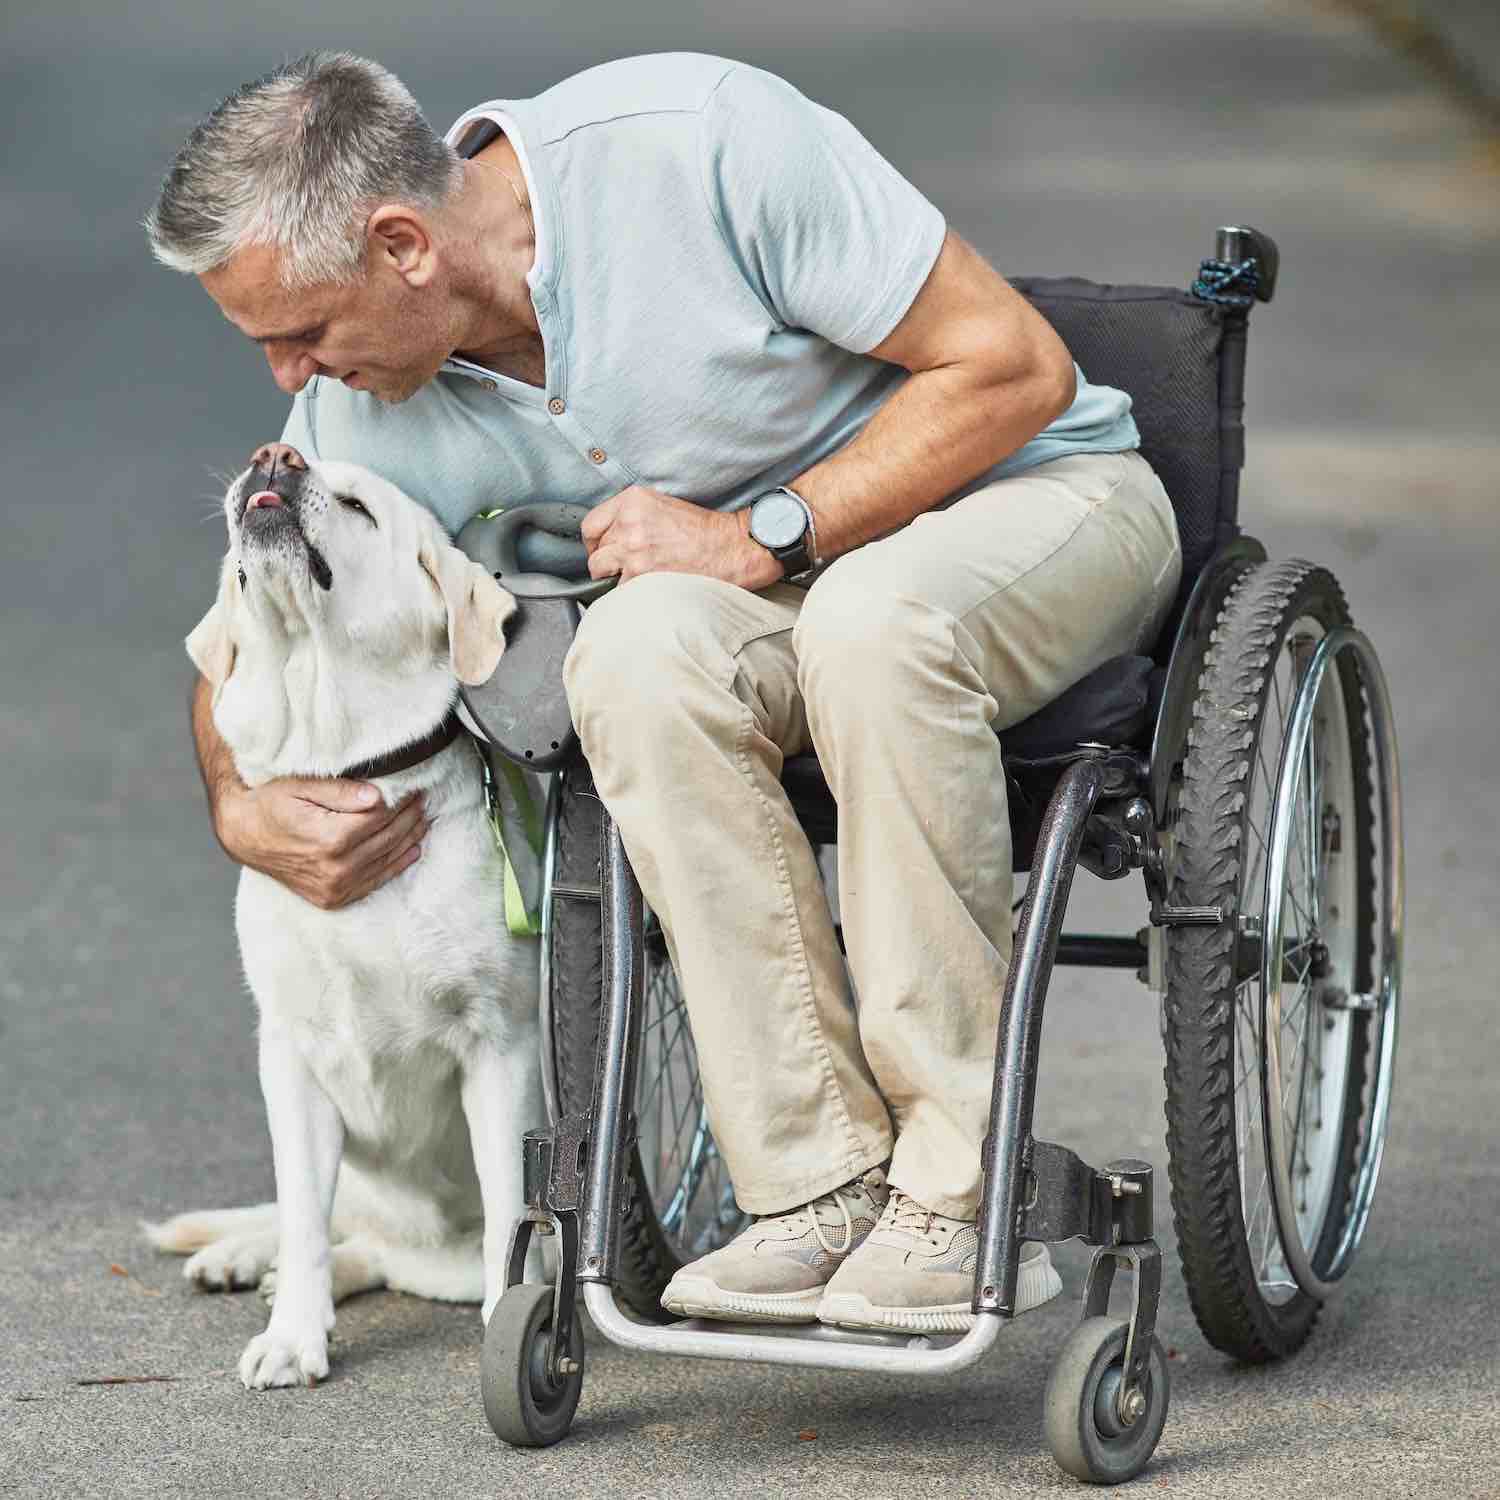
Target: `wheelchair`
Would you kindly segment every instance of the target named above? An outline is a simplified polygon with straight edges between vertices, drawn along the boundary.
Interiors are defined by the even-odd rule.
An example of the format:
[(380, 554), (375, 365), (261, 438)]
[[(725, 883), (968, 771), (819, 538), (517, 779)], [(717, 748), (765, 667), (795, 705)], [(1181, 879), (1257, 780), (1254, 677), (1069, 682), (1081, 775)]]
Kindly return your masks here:
[[(1043, 1009), (1054, 963), (1133, 969), (1161, 998), (1170, 1194), (1183, 1277), (1196, 1319), (1209, 1343), (1240, 1361), (1265, 1362), (1297, 1351), (1356, 1255), (1373, 1203), (1390, 1110), (1401, 972), (1403, 869), (1399, 775), (1389, 696), (1378, 660), (1330, 571), (1306, 561), (1273, 562), (1237, 522), (1248, 313), (1274, 295), (1280, 254), (1267, 234), (1225, 227), (1190, 290), (1043, 278), (1013, 281), (1053, 325), (1090, 378), (1131, 394), (1142, 448), (1173, 500), (1183, 547), (1183, 585), (1153, 656), (1115, 658), (1001, 738), (1018, 871), (1029, 871), (998, 1026), (970, 1330), (957, 1336), (666, 1320), (657, 1298), (675, 1269), (732, 1238), (744, 1225), (704, 1107), (691, 1032), (665, 943), (573, 737), (557, 669), (584, 600), (604, 585), (560, 580), (568, 563), (543, 556), (548, 533), (577, 536), (578, 507), (523, 507), (507, 513), (508, 539), (460, 537), (528, 606), (508, 654), (510, 700), (466, 689), (467, 705), (508, 756), (553, 776), (546, 814), (542, 923), (544, 1073), (551, 1125), (522, 1142), (527, 1209), (512, 1238), (506, 1288), (485, 1332), (481, 1386), (489, 1424), (509, 1444), (546, 1447), (566, 1436), (575, 1415), (585, 1368), (577, 1296), (601, 1336), (627, 1348), (668, 1355), (919, 1376), (962, 1370), (984, 1356), (1013, 1312), (1021, 1241), (1078, 1239), (1095, 1248), (1076, 1325), (1053, 1365), (1044, 1396), (1044, 1430), (1057, 1463), (1082, 1481), (1121, 1483), (1149, 1463), (1167, 1416), (1170, 1374), (1155, 1328), (1162, 1276), (1153, 1167), (1130, 1157), (1096, 1166), (1031, 1132)], [(1077, 867), (1107, 881), (1142, 872), (1149, 923), (1131, 935), (1063, 935), (1062, 918)], [(812, 845), (836, 844), (839, 812), (811, 755), (788, 760), (782, 782)], [(523, 1264), (534, 1235), (557, 1245), (554, 1284), (527, 1284)], [(1129, 1271), (1129, 1296), (1110, 1314), (1118, 1270)]]

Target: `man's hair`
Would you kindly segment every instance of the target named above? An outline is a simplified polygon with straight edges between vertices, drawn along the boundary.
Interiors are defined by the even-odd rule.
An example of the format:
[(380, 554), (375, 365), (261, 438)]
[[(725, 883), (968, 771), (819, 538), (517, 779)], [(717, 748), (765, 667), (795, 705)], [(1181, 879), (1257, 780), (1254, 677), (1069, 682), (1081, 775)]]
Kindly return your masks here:
[(328, 283), (349, 284), (363, 276), (367, 216), (380, 202), (397, 201), (435, 209), (462, 182), (462, 164), (453, 149), (432, 131), (411, 94), (395, 76), (375, 62), (344, 52), (312, 52), (238, 88), (195, 127), (166, 174), (157, 201), (144, 222), (155, 258), (173, 269), (197, 275), (219, 267), (247, 245), (268, 245), (277, 248), (281, 283), (290, 291)]

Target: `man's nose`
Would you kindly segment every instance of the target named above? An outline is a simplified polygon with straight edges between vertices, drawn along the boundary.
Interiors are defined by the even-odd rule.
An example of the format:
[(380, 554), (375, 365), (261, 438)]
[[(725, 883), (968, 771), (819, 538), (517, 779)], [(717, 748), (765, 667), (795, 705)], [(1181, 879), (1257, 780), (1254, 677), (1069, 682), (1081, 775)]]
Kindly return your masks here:
[(275, 468), (283, 468), (295, 470), (307, 470), (307, 462), (297, 450), (289, 445), (278, 441), (261, 445), (252, 455), (251, 462), (252, 466), (269, 471)]
[(292, 395), (298, 394), (318, 370), (318, 363), (304, 352), (293, 353), (289, 356), (275, 353), (267, 346), (266, 356), (276, 383), (285, 394)]

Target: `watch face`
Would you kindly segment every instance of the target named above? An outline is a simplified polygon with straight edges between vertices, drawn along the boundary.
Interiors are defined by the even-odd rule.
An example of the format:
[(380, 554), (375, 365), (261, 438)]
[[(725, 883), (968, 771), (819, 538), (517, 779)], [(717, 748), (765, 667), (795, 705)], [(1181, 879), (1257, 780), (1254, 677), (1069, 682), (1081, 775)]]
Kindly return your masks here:
[(806, 526), (806, 516), (801, 506), (790, 496), (780, 493), (772, 493), (758, 498), (752, 507), (750, 530), (752, 538), (772, 550), (793, 545), (803, 536)]

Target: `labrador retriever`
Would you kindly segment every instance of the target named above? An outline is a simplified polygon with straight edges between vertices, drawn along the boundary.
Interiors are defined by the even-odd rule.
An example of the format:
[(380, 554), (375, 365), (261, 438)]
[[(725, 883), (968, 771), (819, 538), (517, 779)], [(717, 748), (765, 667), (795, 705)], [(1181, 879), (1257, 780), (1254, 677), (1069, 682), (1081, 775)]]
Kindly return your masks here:
[[(200, 1287), (229, 1290), (258, 1284), (272, 1305), (268, 1327), (245, 1348), (238, 1372), (247, 1389), (317, 1382), (326, 1375), (335, 1302), (383, 1286), (434, 1299), (482, 1302), (485, 1321), (503, 1288), (508, 1235), (522, 1208), (519, 1136), (544, 1121), (539, 1064), (537, 943), (506, 931), (501, 860), (488, 823), (479, 750), (466, 734), (452, 735), (457, 685), (487, 680), (504, 650), (503, 625), (516, 606), (488, 572), (451, 545), (437, 520), (390, 484), (354, 464), (305, 462), (292, 448), (273, 443), (230, 485), (223, 503), (230, 537), (216, 602), (187, 639), (188, 653), (213, 689), (213, 720), (249, 788), (277, 777), (353, 774), (376, 785), (389, 806), (419, 790), (431, 824), (419, 859), (367, 896), (339, 910), (322, 910), (256, 870), (242, 869), (235, 914), (243, 967), (259, 1011), (259, 1074), (272, 1137), (277, 1203), (181, 1215), (144, 1229), (157, 1247), (190, 1255), (184, 1274)], [(518, 862), (531, 856), (510, 806), (506, 845)]]

